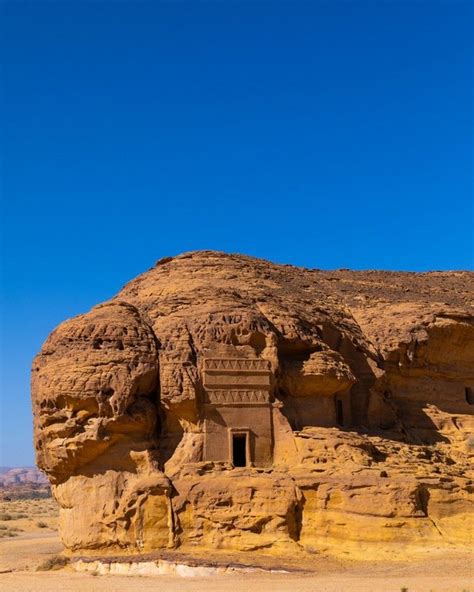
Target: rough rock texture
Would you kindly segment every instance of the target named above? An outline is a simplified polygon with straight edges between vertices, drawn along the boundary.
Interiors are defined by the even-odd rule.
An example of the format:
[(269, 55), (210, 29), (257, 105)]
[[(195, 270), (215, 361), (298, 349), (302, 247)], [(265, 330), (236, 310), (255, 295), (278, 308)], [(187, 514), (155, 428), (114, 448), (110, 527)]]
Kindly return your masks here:
[(275, 553), (328, 551), (367, 555), (375, 549), (411, 548), (428, 543), (439, 545), (469, 544), (472, 533), (472, 476), (468, 470), (473, 447), (474, 374), (474, 273), (464, 272), (401, 273), (308, 270), (242, 256), (211, 252), (196, 252), (161, 260), (150, 270), (126, 285), (114, 299), (60, 325), (48, 338), (33, 364), (32, 385), (37, 463), (48, 475), (60, 506), (63, 543), (73, 552), (85, 553), (154, 551), (165, 547), (188, 549), (196, 547), (242, 551), (262, 549)]

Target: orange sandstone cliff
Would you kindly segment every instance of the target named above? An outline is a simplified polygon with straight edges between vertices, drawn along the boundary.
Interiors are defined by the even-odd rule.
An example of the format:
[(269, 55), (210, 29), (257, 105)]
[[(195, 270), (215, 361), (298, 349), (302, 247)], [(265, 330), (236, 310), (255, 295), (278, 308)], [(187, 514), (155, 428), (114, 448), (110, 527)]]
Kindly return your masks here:
[(154, 267), (125, 286), (115, 298), (61, 324), (47, 339), (32, 366), (32, 393), (38, 466), (48, 475), (59, 507), (62, 540), (71, 553), (143, 553), (168, 548), (240, 551), (265, 550), (274, 553), (329, 551), (364, 556), (381, 549), (466, 545), (472, 542), (472, 475), (468, 474), (473, 445), (474, 375), (474, 273), (464, 272), (401, 273), (376, 271), (320, 271), (275, 264), (245, 256), (204, 251), (160, 260)]

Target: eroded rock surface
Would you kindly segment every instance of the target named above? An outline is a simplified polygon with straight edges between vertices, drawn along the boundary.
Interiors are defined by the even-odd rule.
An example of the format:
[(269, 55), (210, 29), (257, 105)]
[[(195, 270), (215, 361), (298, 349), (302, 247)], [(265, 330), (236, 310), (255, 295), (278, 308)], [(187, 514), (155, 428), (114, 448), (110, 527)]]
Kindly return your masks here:
[(37, 463), (49, 477), (61, 509), (61, 532), (66, 548), (81, 554), (124, 551), (132, 553), (170, 548), (206, 548), (245, 551), (261, 549), (275, 553), (329, 551), (359, 554), (403, 542), (405, 549), (428, 542), (446, 546), (468, 544), (472, 535), (472, 438), (474, 399), (474, 273), (464, 272), (405, 273), (308, 270), (242, 256), (211, 252), (195, 252), (159, 261), (152, 269), (127, 284), (115, 298), (61, 324), (48, 338), (33, 364), (32, 385)]

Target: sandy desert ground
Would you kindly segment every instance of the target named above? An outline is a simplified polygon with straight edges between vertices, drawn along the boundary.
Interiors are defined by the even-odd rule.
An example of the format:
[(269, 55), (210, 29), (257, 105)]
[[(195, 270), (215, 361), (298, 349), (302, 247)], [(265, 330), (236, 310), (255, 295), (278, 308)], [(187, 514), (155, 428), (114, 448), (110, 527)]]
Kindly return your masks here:
[(464, 551), (439, 554), (435, 552), (426, 558), (409, 561), (377, 562), (360, 562), (340, 561), (318, 556), (311, 567), (312, 573), (238, 573), (186, 578), (175, 575), (145, 576), (96, 576), (75, 572), (69, 567), (51, 571), (36, 571), (61, 552), (62, 548), (56, 529), (57, 523), (56, 509), (52, 500), (13, 500), (0, 502), (0, 565), (0, 591), (5, 592), (130, 592), (136, 590), (165, 590), (169, 592), (197, 591), (216, 592), (226, 591), (265, 592), (382, 592), (470, 592), (474, 590), (474, 555)]

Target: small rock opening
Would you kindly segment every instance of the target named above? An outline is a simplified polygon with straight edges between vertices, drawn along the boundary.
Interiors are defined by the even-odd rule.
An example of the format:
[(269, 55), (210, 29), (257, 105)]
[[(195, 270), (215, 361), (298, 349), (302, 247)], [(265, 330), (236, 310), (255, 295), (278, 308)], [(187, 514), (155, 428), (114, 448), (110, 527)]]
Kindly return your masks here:
[(344, 419), (343, 404), (341, 400), (337, 398), (335, 399), (336, 417), (336, 422), (339, 426), (343, 426), (344, 424)]
[(247, 439), (246, 434), (232, 434), (232, 458), (234, 467), (243, 467), (247, 466)]
[(465, 397), (466, 403), (470, 405), (474, 405), (474, 393), (472, 388), (470, 387), (465, 387)]

